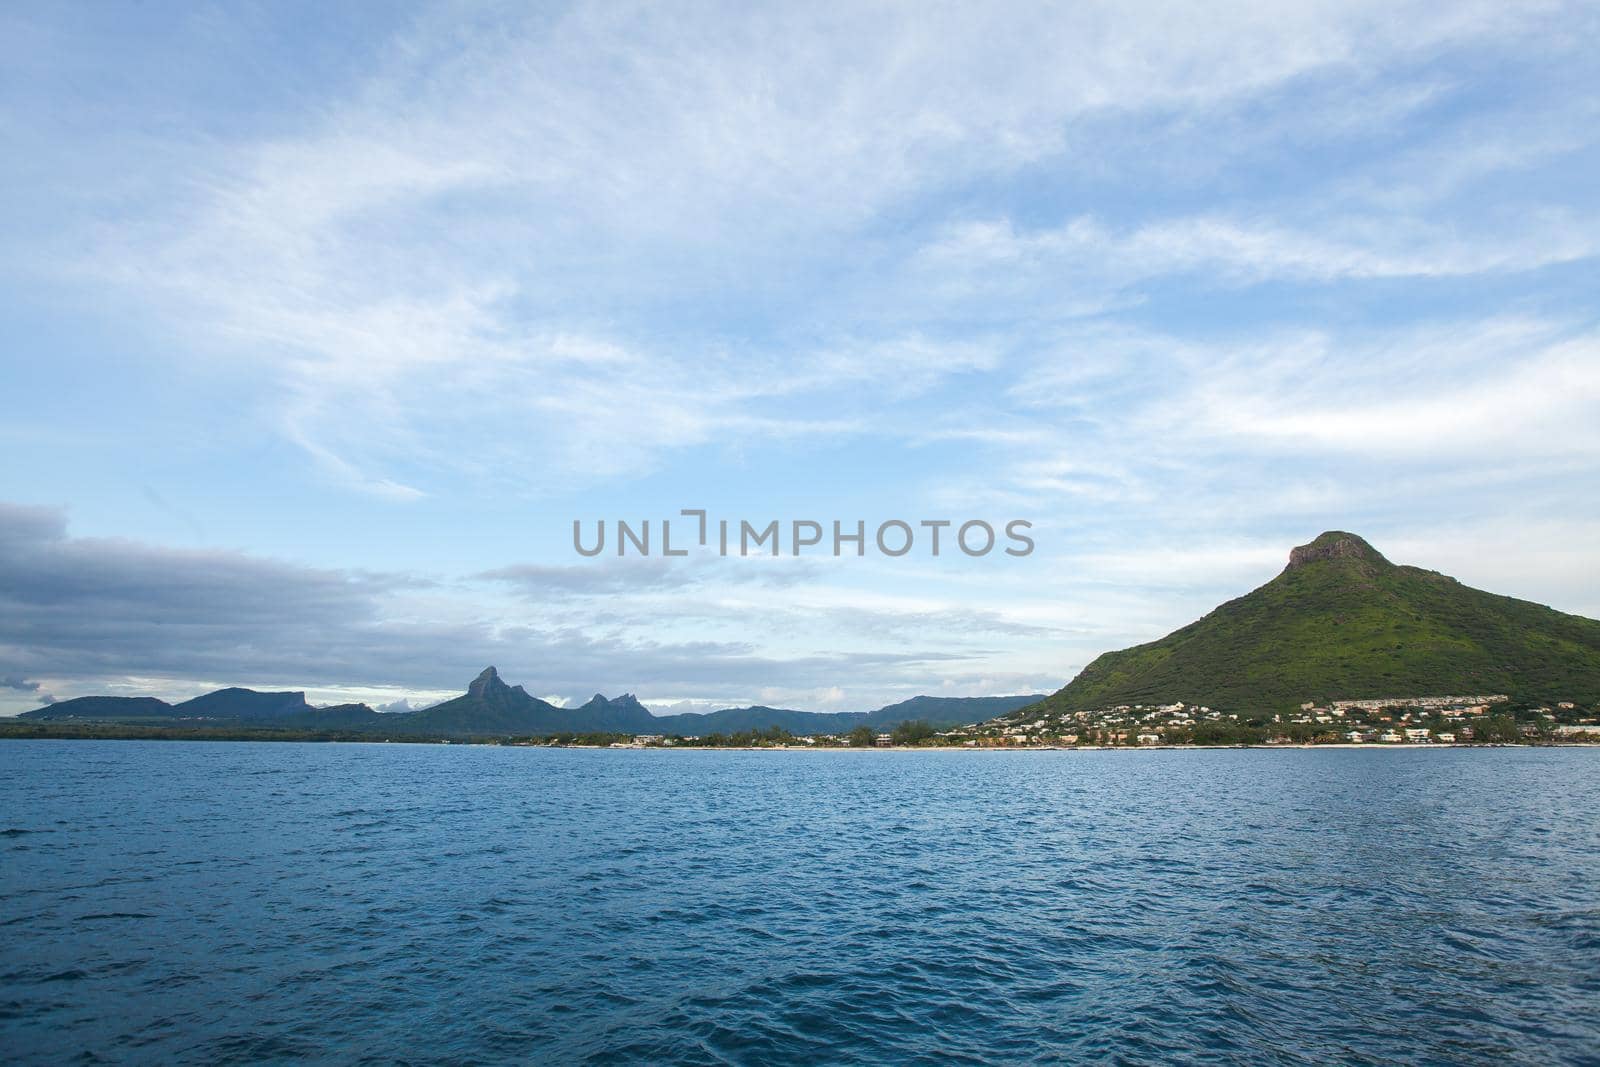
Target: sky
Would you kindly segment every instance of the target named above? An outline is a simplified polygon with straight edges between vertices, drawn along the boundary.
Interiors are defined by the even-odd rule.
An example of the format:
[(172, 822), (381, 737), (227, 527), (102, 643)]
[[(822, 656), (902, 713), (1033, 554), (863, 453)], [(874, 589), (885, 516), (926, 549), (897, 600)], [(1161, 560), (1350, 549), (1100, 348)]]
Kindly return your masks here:
[[(1571, 612), (1600, 617), (1600, 79), (1596, 3), (1118, 3), (1097, 4), (4, 4), (0, 18), (0, 715), (92, 692), (184, 698), (224, 685), (304, 689), (312, 700), (414, 708), (459, 692), (484, 665), (556, 701), (633, 692), (658, 712), (758, 704), (860, 711), (919, 693), (954, 696), (1053, 691), (1100, 652), (1156, 638), (1276, 575), (1292, 547), (1329, 528), (1359, 532), (1389, 557)], [(936, 520), (1030, 521), (1031, 554), (804, 555), (579, 556), (572, 523), (659, 522), (694, 508), (737, 522)]]

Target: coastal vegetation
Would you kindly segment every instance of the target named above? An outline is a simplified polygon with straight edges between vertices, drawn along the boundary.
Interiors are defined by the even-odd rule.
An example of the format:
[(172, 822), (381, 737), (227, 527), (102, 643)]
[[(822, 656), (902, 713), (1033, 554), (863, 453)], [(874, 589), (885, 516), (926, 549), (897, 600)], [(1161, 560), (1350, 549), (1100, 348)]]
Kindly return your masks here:
[(1002, 720), (944, 730), (911, 723), (884, 734), (861, 726), (843, 735), (796, 735), (780, 727), (697, 736), (647, 735), (613, 732), (574, 732), (516, 737), (403, 734), (377, 736), (361, 731), (100, 722), (0, 721), (0, 740), (121, 740), (480, 744), (526, 747), (757, 749), (940, 748), (980, 749), (1218, 747), (1370, 743), (1375, 744), (1530, 745), (1600, 742), (1599, 709), (1571, 709), (1558, 718), (1546, 708), (1508, 708), (1480, 716), (1434, 714), (1412, 719), (1404, 713), (1343, 720), (1336, 726), (1282, 719), (1241, 721), (1230, 717), (1184, 725), (1141, 723), (1147, 709), (1123, 709), (1086, 725), (1067, 720), (1019, 725)]

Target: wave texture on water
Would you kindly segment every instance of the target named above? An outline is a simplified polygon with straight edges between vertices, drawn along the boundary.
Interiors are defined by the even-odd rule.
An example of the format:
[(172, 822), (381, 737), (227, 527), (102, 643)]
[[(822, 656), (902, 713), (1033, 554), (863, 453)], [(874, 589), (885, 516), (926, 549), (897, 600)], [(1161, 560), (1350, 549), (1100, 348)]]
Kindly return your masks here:
[(449, 746), (11, 741), (0, 746), (0, 1047), (7, 1062), (249, 1062), (306, 1055), (348, 1061), (432, 1060), (677, 1063), (1073, 1061), (1092, 1058), (1239, 1063), (1600, 1063), (1600, 750), (1001, 753), (588, 751)]

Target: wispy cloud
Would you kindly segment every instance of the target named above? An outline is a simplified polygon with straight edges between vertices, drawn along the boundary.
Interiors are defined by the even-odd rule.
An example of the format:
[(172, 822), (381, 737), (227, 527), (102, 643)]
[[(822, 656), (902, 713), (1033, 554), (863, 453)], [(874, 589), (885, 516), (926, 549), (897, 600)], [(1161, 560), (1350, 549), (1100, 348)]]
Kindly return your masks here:
[[(840, 302), (839, 275), (882, 289), (896, 258), (848, 262), (864, 248), (892, 249), (875, 231), (909, 204), (1075, 151), (1072, 124), (1111, 114), (1208, 114), (1318, 73), (1377, 69), (1471, 40), (1514, 38), (1560, 15), (1474, 3), (1406, 20), (1389, 5), (1311, 4), (1263, 20), (1247, 5), (1213, 6), (1202, 21), (1143, 6), (917, 11), (841, 7), (825, 20), (808, 11), (668, 14), (598, 5), (538, 19), (453, 9), (423, 16), (382, 53), (357, 91), (276, 137), (225, 143), (194, 157), (195, 178), (170, 201), (96, 233), (92, 270), (142, 295), (200, 348), (271, 367), (277, 428), (333, 480), (393, 500), (418, 499), (437, 478), (509, 472), (536, 487), (645, 473), (664, 451), (704, 445), (722, 435), (792, 434), (817, 418), (763, 399), (871, 388), (897, 390), (994, 363), (993, 349), (910, 333), (862, 339), (838, 331), (821, 346), (783, 326), (797, 297)], [(1229, 277), (1384, 277), (1515, 269), (1591, 253), (1592, 241), (1558, 220), (1496, 242), (1466, 241), (1393, 219), (1329, 219), (1319, 234), (1269, 220), (1204, 216), (1123, 227), (1082, 218), (1055, 229), (1027, 230), (1001, 220), (950, 229), (929, 254), (994, 277), (1028, 269), (1142, 276), (1165, 271), (1215, 271)], [(764, 352), (732, 351), (737, 335), (663, 337), (655, 321), (728, 299), (752, 303)]]
[(1048, 230), (1020, 231), (1007, 220), (972, 222), (955, 226), (920, 254), (920, 266), (943, 279), (942, 285), (982, 290), (985, 278), (1010, 291), (1024, 284), (1071, 292), (1130, 286), (1171, 275), (1202, 274), (1214, 285), (1247, 285), (1276, 280), (1325, 282), (1343, 279), (1435, 278), (1523, 271), (1591, 258), (1600, 252), (1600, 219), (1553, 216), (1464, 237), (1452, 227), (1426, 224), (1404, 216), (1325, 219), (1313, 229), (1288, 226), (1268, 220), (1207, 216), (1171, 219), (1116, 231), (1092, 217), (1080, 217)]
[(480, 580), (505, 583), (530, 600), (553, 600), (682, 591), (715, 582), (724, 586), (754, 583), (777, 587), (791, 586), (815, 578), (818, 570), (809, 560), (780, 557), (729, 558), (697, 556), (682, 560), (662, 556), (610, 558), (577, 564), (518, 564), (485, 571), (473, 576)]

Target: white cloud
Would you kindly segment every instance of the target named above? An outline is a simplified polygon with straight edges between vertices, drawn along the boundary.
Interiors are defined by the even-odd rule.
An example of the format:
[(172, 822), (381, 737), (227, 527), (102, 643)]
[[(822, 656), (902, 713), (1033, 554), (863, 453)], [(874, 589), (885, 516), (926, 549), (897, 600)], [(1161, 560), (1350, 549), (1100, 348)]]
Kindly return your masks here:
[(1600, 618), (1600, 570), (1594, 566), (1594, 546), (1600, 543), (1600, 519), (1592, 515), (1564, 516), (1520, 511), (1476, 517), (1470, 522), (1400, 523), (1395, 533), (1376, 545), (1391, 561), (1440, 571), (1476, 588), (1519, 597), (1592, 618)]
[(1281, 396), (1213, 393), (1206, 397), (1212, 411), (1227, 413), (1210, 420), (1217, 432), (1266, 439), (1279, 454), (1309, 449), (1364, 453), (1423, 464), (1439, 457), (1577, 455), (1592, 462), (1600, 458), (1600, 432), (1591, 415), (1600, 405), (1600, 338), (1589, 336), (1510, 358), (1502, 370), (1463, 382), (1417, 383), (1411, 390), (1387, 388), (1384, 395), (1353, 400), (1336, 396), (1322, 402), (1304, 395), (1299, 405), (1285, 405)]
[[(1088, 115), (1180, 108), (1195, 115), (1319, 71), (1366, 69), (1488, 34), (1510, 37), (1547, 14), (1476, 3), (1405, 19), (1388, 4), (1307, 4), (1263, 18), (1252, 5), (1095, 5), (1071, 8), (857, 8), (682, 13), (601, 5), (525, 20), (498, 10), (428, 14), (388, 50), (359, 90), (273, 138), (197, 152), (197, 170), (166, 206), (98, 235), (94, 266), (156, 302), (189, 346), (265, 365), (280, 383), (278, 427), (333, 479), (381, 496), (415, 500), (436, 476), (528, 470), (532, 486), (648, 471), (662, 451), (703, 445), (728, 432), (750, 438), (816, 428), (792, 409), (752, 410), (765, 398), (870, 385), (914, 393), (950, 373), (993, 366), (992, 350), (912, 333), (857, 341), (849, 329), (827, 328), (843, 345), (768, 338), (773, 351), (718, 356), (726, 337), (663, 337), (651, 320), (677, 318), (705, 299), (772, 301), (790, 272), (806, 279), (846, 271), (884, 213), (955, 185), (1073, 151), (1072, 123)], [(1219, 268), (1249, 276), (1272, 270), (1316, 278), (1497, 268), (1586, 253), (1579, 237), (1515, 241), (1493, 258), (1434, 237), (1432, 249), (1404, 255), (1378, 237), (1332, 240), (1267, 222), (1201, 218), (1111, 232), (1085, 220), (1042, 235), (973, 226), (951, 238), (963, 257), (993, 261), (1116, 254), (1126, 271)]]
[(921, 267), (937, 278), (941, 287), (982, 291), (988, 278), (1008, 292), (1027, 284), (1067, 291), (1081, 301), (1098, 288), (1114, 289), (1177, 274), (1202, 273), (1209, 282), (1242, 286), (1272, 280), (1327, 282), (1342, 279), (1437, 278), (1529, 270), (1593, 257), (1600, 249), (1600, 226), (1593, 220), (1553, 216), (1463, 238), (1453, 227), (1428, 225), (1403, 216), (1319, 219), (1314, 229), (1291, 227), (1268, 220), (1205, 216), (1178, 218), (1117, 230), (1085, 215), (1056, 228), (1021, 233), (1008, 221), (980, 221), (955, 225), (919, 256)]

